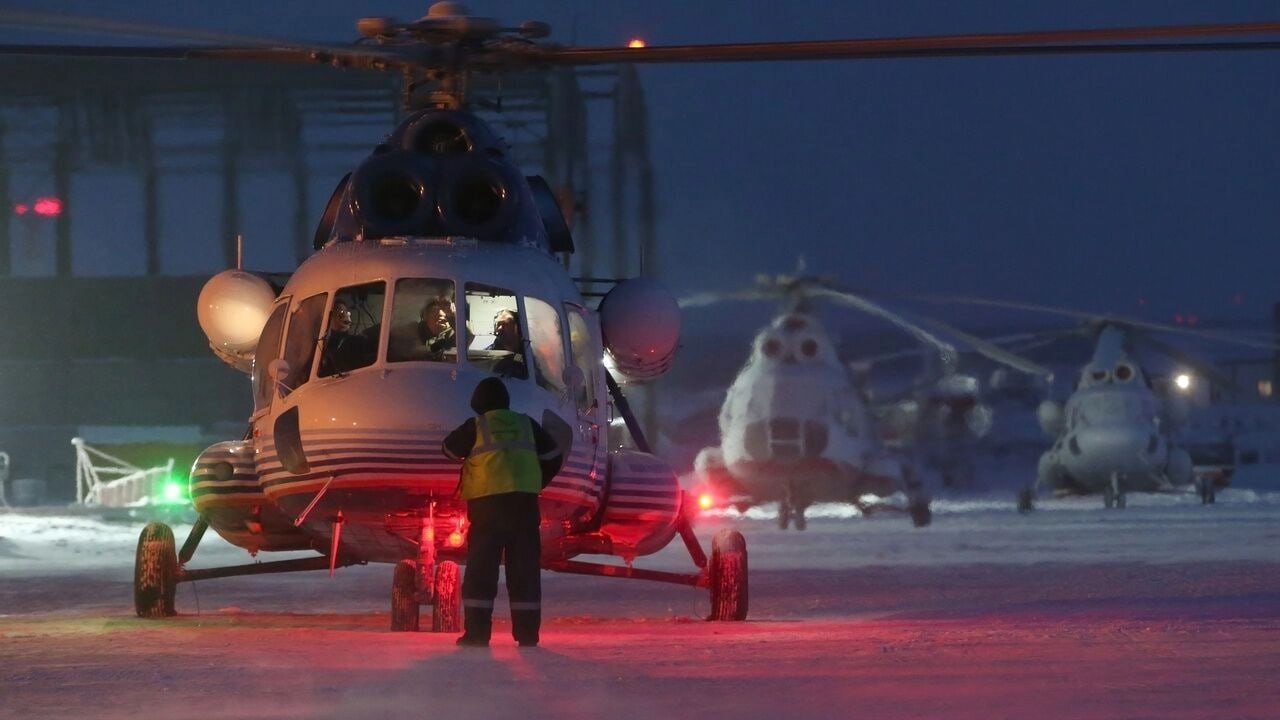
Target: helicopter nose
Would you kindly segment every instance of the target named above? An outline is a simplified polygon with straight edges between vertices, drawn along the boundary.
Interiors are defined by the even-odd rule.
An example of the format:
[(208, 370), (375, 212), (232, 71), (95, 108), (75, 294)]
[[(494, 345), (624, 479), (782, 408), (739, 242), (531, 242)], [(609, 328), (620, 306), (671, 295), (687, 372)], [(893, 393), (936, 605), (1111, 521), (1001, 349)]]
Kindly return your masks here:
[(820, 457), (826, 450), (829, 437), (828, 429), (825, 423), (815, 420), (802, 420), (791, 417), (774, 417), (750, 423), (745, 429), (744, 448), (748, 456), (755, 461), (778, 461), (791, 462)]
[(1100, 427), (1079, 429), (1068, 438), (1064, 450), (1069, 463), (1103, 472), (1142, 472), (1150, 469), (1151, 465), (1159, 460), (1165, 445), (1158, 436), (1143, 428), (1117, 428)]

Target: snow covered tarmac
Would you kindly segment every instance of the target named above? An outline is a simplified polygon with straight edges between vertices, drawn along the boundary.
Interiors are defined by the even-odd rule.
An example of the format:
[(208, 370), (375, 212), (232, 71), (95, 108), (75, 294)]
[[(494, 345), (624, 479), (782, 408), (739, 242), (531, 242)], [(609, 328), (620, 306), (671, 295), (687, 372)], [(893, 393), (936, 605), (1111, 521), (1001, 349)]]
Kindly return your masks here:
[[(179, 587), (179, 618), (156, 622), (131, 617), (131, 557), (138, 527), (74, 518), (0, 514), (0, 717), (114, 717), (219, 718), (253, 717), (626, 718), (673, 717), (1220, 718), (1280, 718), (1280, 496), (1227, 490), (1217, 506), (1202, 507), (1186, 498), (1134, 498), (1128, 510), (1105, 512), (1092, 500), (1051, 502), (1029, 516), (1018, 516), (1006, 498), (965, 497), (937, 502), (934, 526), (916, 531), (901, 517), (817, 518), (806, 533), (780, 533), (769, 519), (709, 518), (699, 530), (704, 537), (730, 522), (746, 533), (752, 560), (751, 619), (743, 624), (707, 624), (696, 619), (708, 609), (704, 591), (649, 583), (544, 574), (547, 615), (543, 649), (518, 652), (499, 625), (491, 652), (456, 650), (450, 637), (388, 633), (389, 566), (347, 568), (331, 581), (322, 573), (215, 580)], [(242, 554), (209, 536), (192, 566), (240, 562)], [(643, 565), (681, 570), (690, 564), (678, 543)]]

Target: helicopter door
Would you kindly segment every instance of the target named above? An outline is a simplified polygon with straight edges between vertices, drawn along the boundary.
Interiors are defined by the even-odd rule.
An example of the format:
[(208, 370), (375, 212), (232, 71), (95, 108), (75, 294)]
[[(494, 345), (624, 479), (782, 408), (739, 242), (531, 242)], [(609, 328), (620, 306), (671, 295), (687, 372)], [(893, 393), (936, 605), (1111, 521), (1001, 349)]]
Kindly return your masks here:
[(577, 371), (575, 375), (576, 386), (571, 389), (577, 410), (580, 440), (593, 444), (598, 442), (600, 416), (597, 398), (597, 382), (599, 378), (599, 359), (602, 355), (602, 351), (594, 340), (584, 309), (575, 305), (565, 303), (565, 308), (569, 331), (569, 342), (573, 366)]
[(307, 298), (296, 305), (290, 315), (282, 357), (288, 362), (289, 372), (287, 378), (282, 378), (280, 393), (282, 397), (299, 388), (307, 382), (310, 377), (328, 297), (328, 293), (321, 293)]
[(254, 368), (252, 378), (254, 390), (254, 414), (268, 410), (276, 393), (272, 391), (274, 384), (267, 374), (267, 369), (271, 362), (279, 357), (284, 324), (289, 303), (289, 297), (280, 298), (263, 328), (255, 351)]

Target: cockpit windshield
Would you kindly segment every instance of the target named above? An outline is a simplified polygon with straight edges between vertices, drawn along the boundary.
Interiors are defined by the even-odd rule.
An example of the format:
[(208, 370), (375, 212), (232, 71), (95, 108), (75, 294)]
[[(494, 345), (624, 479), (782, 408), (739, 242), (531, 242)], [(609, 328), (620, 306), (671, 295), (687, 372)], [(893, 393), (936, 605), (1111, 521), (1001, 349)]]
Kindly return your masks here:
[(466, 283), (467, 327), (468, 331), (467, 358), (471, 364), (497, 376), (523, 379), (529, 377), (525, 356), (525, 343), (516, 295), (513, 291), (479, 283)]
[(396, 282), (390, 321), (387, 360), (391, 363), (411, 361), (456, 362), (457, 354), (455, 287), (452, 280), (412, 278), (404, 278)]

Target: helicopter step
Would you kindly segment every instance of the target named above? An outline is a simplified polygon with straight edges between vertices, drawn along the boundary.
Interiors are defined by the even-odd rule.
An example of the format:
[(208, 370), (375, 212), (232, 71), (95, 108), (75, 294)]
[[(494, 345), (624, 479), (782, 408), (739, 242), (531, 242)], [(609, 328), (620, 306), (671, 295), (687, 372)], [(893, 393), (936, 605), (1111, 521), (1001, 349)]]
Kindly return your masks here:
[(202, 519), (227, 541), (252, 553), (261, 551), (305, 550), (312, 547), (312, 540), (268, 499), (262, 488), (254, 463), (253, 445), (246, 441), (229, 441), (215, 444), (201, 452), (194, 463), (190, 479), (190, 491), (193, 504)]

